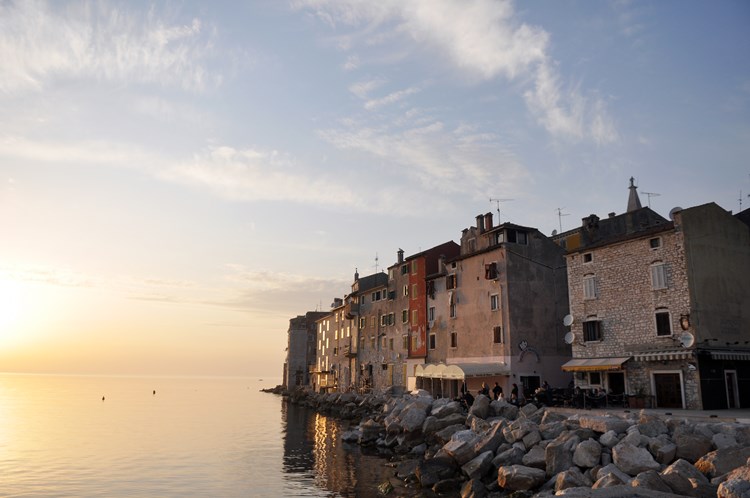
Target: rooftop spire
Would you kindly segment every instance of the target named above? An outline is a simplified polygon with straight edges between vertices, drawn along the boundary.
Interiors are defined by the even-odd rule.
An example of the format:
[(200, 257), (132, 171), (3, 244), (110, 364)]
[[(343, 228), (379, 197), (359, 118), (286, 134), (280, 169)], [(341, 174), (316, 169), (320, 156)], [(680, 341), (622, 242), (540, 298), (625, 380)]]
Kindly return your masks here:
[(632, 176), (630, 180), (628, 204), (627, 207), (627, 212), (634, 211), (641, 208), (641, 203), (639, 197), (637, 193), (637, 188), (634, 184), (634, 179)]

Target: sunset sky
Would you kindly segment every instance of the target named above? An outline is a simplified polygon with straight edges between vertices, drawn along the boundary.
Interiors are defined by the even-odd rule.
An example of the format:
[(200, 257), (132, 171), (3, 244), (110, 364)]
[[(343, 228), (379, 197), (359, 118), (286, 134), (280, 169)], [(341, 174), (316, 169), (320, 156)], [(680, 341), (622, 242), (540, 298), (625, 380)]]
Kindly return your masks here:
[(501, 220), (536, 227), (546, 234), (578, 226), (585, 215), (625, 211), (630, 177), (636, 178), (642, 202), (666, 217), (673, 206), (689, 207), (713, 201), (733, 212), (750, 207), (750, 5), (749, 1), (675, 1), (319, 0), (224, 2), (7, 1), (0, 2), (0, 371), (137, 374), (281, 375), (289, 319), (306, 311), (325, 308), (348, 291), (356, 268), (365, 276), (394, 263), (399, 247), (408, 255), (459, 237), (477, 214), (500, 210)]

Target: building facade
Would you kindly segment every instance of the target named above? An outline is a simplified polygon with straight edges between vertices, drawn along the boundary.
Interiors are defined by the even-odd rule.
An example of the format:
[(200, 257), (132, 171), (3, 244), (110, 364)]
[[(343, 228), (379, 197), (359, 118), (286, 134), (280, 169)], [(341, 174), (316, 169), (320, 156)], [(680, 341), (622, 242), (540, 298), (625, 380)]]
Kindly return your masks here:
[(327, 313), (321, 312), (308, 312), (304, 315), (300, 315), (291, 319), (288, 331), (286, 360), (284, 364), (283, 379), (282, 385), (287, 389), (310, 385), (310, 371), (314, 368), (316, 361), (316, 338), (317, 334), (316, 321)]
[(666, 408), (710, 409), (750, 406), (750, 377), (750, 351), (747, 340), (750, 334), (750, 234), (747, 225), (713, 203), (682, 210), (674, 209), (669, 221), (648, 208), (641, 207), (631, 178), (628, 212), (601, 220), (595, 215), (584, 218), (581, 228), (561, 235), (558, 241), (566, 246), (570, 303), (570, 335), (573, 357), (562, 369), (575, 374), (575, 384), (585, 389), (598, 388), (613, 394), (625, 393), (633, 403)]
[(491, 386), (496, 382), (509, 394), (513, 382), (530, 393), (545, 380), (553, 386), (567, 386), (571, 376), (560, 371), (560, 366), (570, 358), (570, 348), (565, 343), (561, 319), (568, 311), (568, 302), (564, 252), (561, 247), (535, 229), (509, 223), (493, 226), (492, 213), (477, 216), (477, 225), (463, 230), (459, 257), (443, 262), (439, 274), (429, 279), (427, 312), (429, 329), (427, 362), (418, 372), (419, 386), (440, 395), (455, 397), (464, 385), (471, 391), (476, 391), (484, 382)]

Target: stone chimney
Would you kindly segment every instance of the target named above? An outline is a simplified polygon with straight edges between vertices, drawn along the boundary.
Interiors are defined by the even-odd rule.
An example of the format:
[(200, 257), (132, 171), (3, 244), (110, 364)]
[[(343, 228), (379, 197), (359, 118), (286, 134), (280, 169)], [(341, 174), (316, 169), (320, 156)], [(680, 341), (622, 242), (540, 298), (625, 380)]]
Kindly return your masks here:
[(485, 229), (484, 224), (484, 216), (480, 214), (481, 215), (476, 216), (476, 224), (479, 234), (484, 233)]
[(488, 231), (492, 229), (493, 227), (493, 216), (492, 212), (489, 212), (484, 215), (484, 221), (485, 229)]
[(637, 193), (637, 188), (634, 184), (634, 178), (632, 177), (630, 178), (629, 195), (627, 208), (627, 212), (631, 212), (641, 208), (642, 206), (639, 197)]
[(404, 250), (400, 248), (399, 248), (397, 252), (397, 263), (399, 264), (403, 263), (404, 259)]

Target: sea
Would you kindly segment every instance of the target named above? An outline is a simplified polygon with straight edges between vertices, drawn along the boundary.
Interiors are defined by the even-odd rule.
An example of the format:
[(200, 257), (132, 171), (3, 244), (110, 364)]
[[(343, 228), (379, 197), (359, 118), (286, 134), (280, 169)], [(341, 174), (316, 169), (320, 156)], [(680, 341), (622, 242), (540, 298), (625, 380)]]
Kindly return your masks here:
[(0, 497), (289, 497), (379, 497), (377, 487), (395, 473), (382, 455), (365, 453), (360, 446), (342, 443), (341, 436), (348, 423), (284, 401), (281, 396), (260, 391), (280, 383), (280, 378), (160, 377), (0, 374)]

